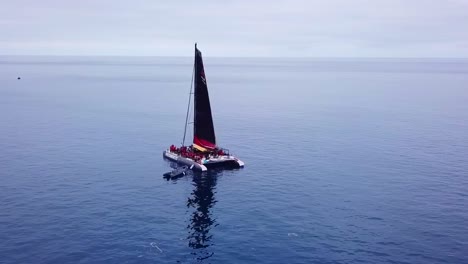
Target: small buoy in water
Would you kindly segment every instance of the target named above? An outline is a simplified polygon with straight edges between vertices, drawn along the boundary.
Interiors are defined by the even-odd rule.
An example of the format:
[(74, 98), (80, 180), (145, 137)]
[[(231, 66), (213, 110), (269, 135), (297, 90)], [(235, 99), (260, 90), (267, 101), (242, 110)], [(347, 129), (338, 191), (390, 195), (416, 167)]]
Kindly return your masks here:
[(22, 77), (17, 77), (18, 80), (22, 79), (20, 78)]

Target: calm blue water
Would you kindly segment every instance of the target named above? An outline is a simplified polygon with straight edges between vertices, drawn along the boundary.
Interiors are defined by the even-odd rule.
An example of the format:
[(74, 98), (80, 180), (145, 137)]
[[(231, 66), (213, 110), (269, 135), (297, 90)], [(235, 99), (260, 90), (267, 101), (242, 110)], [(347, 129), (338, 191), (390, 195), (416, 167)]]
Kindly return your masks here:
[(385, 263), (468, 263), (468, 60), (354, 60), (238, 59), (204, 58), (218, 142), (246, 162), (245, 169), (185, 177), (177, 181), (164, 181), (162, 174), (170, 170), (170, 165), (162, 159), (162, 151), (170, 145), (180, 143), (183, 132), (193, 58), (0, 57), (0, 263)]

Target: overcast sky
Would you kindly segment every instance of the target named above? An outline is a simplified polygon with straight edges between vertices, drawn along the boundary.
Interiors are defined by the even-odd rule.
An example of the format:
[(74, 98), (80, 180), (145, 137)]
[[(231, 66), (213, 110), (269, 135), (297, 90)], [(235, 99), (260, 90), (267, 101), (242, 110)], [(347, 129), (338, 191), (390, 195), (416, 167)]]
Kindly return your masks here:
[(468, 0), (278, 0), (207, 0), (185, 1), (169, 0), (163, 1), (151, 0), (0, 0), (0, 55), (109, 55), (192, 56), (194, 42), (198, 42), (205, 56), (344, 57), (468, 57)]

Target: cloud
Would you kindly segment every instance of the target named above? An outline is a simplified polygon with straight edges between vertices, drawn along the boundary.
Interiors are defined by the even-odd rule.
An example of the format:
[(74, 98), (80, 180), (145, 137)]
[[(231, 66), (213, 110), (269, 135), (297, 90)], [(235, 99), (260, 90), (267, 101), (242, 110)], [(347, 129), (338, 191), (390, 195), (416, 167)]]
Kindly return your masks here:
[(216, 1), (212, 0), (188, 1), (167, 1), (139, 0), (130, 2), (122, 0), (80, 1), (58, 1), (48, 0), (36, 1), (19, 0), (5, 3), (0, 11), (0, 53), (7, 54), (105, 55), (152, 55), (167, 56), (190, 55), (194, 41), (199, 42), (206, 56), (275, 56), (298, 57), (308, 56), (331, 57), (468, 57), (468, 32), (462, 27), (468, 24), (468, 1), (403, 0), (325, 0), (321, 1), (291, 0)]

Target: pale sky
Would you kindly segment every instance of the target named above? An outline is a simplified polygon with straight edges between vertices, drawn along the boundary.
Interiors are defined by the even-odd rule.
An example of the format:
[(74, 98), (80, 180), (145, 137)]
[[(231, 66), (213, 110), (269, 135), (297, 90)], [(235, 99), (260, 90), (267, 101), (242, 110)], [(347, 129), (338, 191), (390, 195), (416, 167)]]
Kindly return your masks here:
[(468, 0), (261, 0), (198, 0), (194, 1), (158, 0), (0, 0), (0, 54), (7, 55), (108, 55), (153, 56), (193, 56), (193, 42), (198, 42), (205, 56), (280, 57), (468, 57)]

